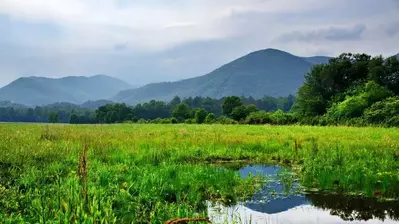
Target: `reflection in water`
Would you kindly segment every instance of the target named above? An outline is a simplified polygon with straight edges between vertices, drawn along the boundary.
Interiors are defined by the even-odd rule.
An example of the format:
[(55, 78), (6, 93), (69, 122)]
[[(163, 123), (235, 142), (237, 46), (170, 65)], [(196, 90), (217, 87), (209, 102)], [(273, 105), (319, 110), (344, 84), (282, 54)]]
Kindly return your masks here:
[(379, 219), (383, 221), (389, 219), (399, 221), (399, 201), (381, 202), (376, 199), (372, 198), (351, 197), (340, 195), (328, 195), (314, 194), (310, 194), (305, 196), (311, 203), (313, 206), (327, 210), (330, 210), (331, 215), (335, 215), (347, 221), (359, 220), (363, 220), (365, 221), (373, 219)]
[[(290, 184), (290, 178), (285, 178), (286, 170), (277, 166), (256, 166), (247, 166), (239, 170), (241, 176), (244, 178), (250, 175), (264, 175), (268, 176), (268, 182), (261, 191), (254, 196), (252, 200), (229, 208), (221, 206), (210, 205), (209, 213), (215, 223), (294, 223), (343, 223), (356, 221), (354, 223), (396, 223), (399, 219), (399, 202), (381, 202), (373, 198), (368, 198), (354, 197), (339, 195), (311, 194), (298, 194), (299, 187), (295, 180)], [(290, 190), (287, 190), (287, 186), (290, 186)]]

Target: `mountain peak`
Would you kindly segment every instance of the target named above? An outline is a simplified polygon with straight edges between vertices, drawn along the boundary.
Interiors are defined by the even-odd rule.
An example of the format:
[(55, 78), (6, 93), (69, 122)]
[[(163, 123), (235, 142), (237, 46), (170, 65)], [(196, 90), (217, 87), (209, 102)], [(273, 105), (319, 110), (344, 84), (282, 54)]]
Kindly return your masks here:
[(252, 52), (247, 55), (256, 55), (263, 54), (276, 55), (278, 54), (283, 55), (293, 55), (289, 53), (278, 49), (271, 48), (267, 48), (265, 49), (264, 49)]
[(171, 100), (174, 96), (187, 97), (194, 97), (199, 96), (217, 98), (234, 95), (241, 96), (251, 96), (255, 98), (261, 98), (265, 96), (287, 96), (290, 94), (295, 94), (297, 90), (303, 83), (305, 74), (311, 70), (313, 64), (302, 58), (277, 49), (270, 48), (253, 52), (226, 64), (203, 76), (188, 79), (175, 82), (150, 84), (140, 88), (124, 91), (117, 95), (113, 100), (130, 104), (135, 104), (148, 101), (154, 99), (167, 101)]
[(80, 103), (91, 100), (105, 99), (109, 98), (122, 91), (131, 88), (130, 85), (118, 79), (103, 75), (91, 77), (79, 76), (70, 76), (62, 78), (49, 78), (32, 76), (19, 78), (8, 85), (0, 89), (0, 101), (8, 100), (16, 103), (33, 106), (48, 104), (59, 102)]

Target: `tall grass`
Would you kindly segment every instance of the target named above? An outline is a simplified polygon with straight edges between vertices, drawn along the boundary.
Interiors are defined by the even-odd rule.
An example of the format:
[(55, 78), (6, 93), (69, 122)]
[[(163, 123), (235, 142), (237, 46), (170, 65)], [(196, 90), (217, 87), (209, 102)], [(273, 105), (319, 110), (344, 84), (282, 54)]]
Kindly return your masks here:
[(257, 178), (241, 179), (237, 173), (231, 170), (218, 168), (207, 163), (234, 161), (257, 163), (283, 163), (294, 167), (303, 186), (309, 190), (328, 191), (391, 198), (399, 198), (399, 163), (398, 159), (399, 147), (399, 129), (370, 128), (277, 126), (169, 125), (48, 125), (1, 124), (0, 132), (0, 223), (26, 222), (55, 223), (160, 223), (177, 218), (206, 218), (206, 200), (217, 201), (226, 204), (233, 204), (240, 200), (251, 197), (262, 185)]

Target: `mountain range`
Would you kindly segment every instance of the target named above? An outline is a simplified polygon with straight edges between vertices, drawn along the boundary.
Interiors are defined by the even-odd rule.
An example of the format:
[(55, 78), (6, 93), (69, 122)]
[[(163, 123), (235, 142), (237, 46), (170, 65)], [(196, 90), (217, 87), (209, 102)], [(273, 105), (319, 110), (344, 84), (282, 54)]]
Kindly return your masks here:
[(286, 52), (274, 49), (265, 49), (267, 50), (256, 51), (235, 60), (203, 76), (183, 80), (175, 82), (168, 82), (149, 84), (139, 88), (123, 91), (111, 99), (118, 102), (125, 102), (129, 104), (135, 104), (148, 101), (154, 99), (167, 101), (172, 99), (174, 96), (187, 97), (203, 96), (204, 97), (221, 98), (225, 96), (235, 95), (240, 96), (251, 96), (255, 98), (261, 98), (266, 95), (271, 96), (286, 96), (290, 94), (296, 94), (297, 89), (301, 86), (304, 80), (304, 75), (316, 64), (323, 63), (327, 63), (329, 58), (321, 56), (306, 58), (295, 56)]
[(103, 75), (97, 75), (90, 77), (77, 77), (73, 76), (57, 79), (38, 77), (25, 77), (17, 79), (8, 85), (0, 89), (0, 101), (8, 101), (29, 106), (50, 104), (57, 102), (67, 102), (76, 104), (80, 104), (91, 100), (108, 99), (122, 91), (133, 87), (118, 79)]
[(0, 101), (6, 102), (11, 105), (15, 104), (28, 106), (45, 105), (60, 102), (67, 102), (80, 105), (86, 108), (95, 108), (99, 105), (112, 102), (122, 102), (133, 105), (149, 101), (153, 99), (157, 100), (170, 101), (173, 97), (178, 96), (182, 98), (200, 96), (204, 97), (219, 98), (232, 95), (260, 98), (266, 96), (286, 96), (290, 94), (296, 94), (297, 89), (303, 84), (305, 74), (311, 70), (313, 66), (317, 64), (328, 63), (330, 57), (323, 56), (305, 57), (296, 56), (286, 52), (275, 49), (266, 49), (251, 53), (226, 64), (205, 75), (173, 82), (164, 82), (148, 84), (139, 88), (134, 88), (128, 84), (118, 79), (103, 75), (98, 75), (90, 77), (68, 77), (57, 79), (33, 77), (20, 78), (0, 89)]

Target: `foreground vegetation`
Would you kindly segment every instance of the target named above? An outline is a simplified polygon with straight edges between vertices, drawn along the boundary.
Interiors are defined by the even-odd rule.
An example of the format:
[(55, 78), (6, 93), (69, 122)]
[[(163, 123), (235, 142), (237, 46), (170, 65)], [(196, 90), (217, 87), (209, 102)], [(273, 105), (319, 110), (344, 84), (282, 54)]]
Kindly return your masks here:
[(399, 129), (372, 128), (275, 126), (169, 125), (29, 125), (1, 124), (0, 132), (0, 223), (26, 222), (89, 223), (160, 223), (172, 218), (183, 217), (206, 217), (206, 200), (219, 201), (228, 204), (249, 198), (261, 186), (258, 178), (241, 179), (237, 173), (227, 169), (218, 169), (212, 164), (220, 162), (237, 161), (248, 163), (281, 163), (294, 167), (303, 186), (310, 190), (329, 191), (350, 194), (354, 193), (372, 197), (399, 198)]

